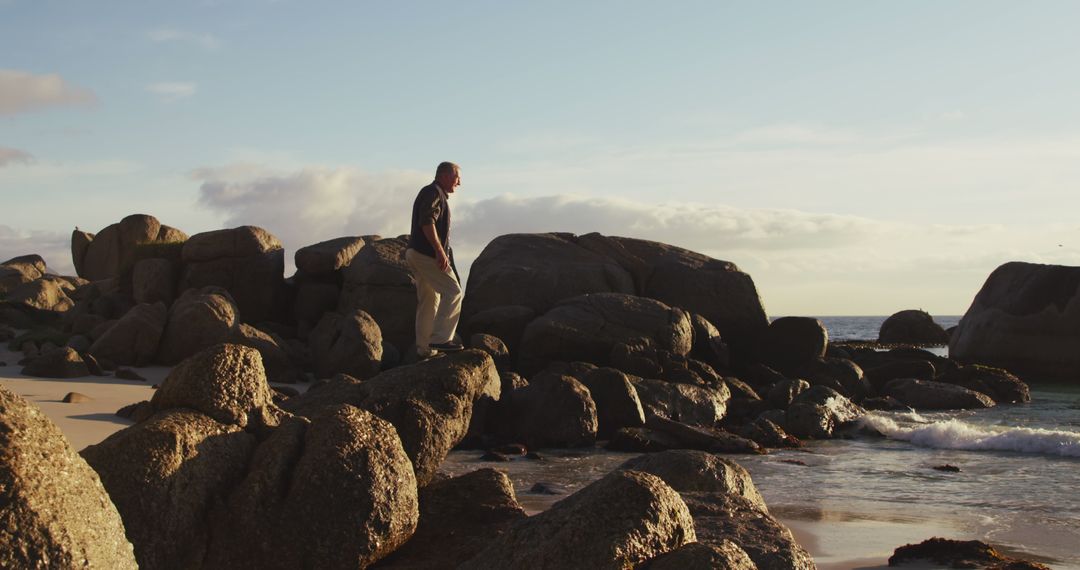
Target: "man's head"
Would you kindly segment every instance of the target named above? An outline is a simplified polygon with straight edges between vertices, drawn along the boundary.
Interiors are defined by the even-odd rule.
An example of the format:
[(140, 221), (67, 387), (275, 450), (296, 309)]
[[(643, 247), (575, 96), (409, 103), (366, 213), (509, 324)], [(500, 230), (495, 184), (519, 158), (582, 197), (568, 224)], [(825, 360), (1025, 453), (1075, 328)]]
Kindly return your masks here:
[(451, 162), (441, 162), (436, 169), (435, 182), (448, 194), (453, 193), (461, 181), (460, 176), (460, 169), (458, 165)]

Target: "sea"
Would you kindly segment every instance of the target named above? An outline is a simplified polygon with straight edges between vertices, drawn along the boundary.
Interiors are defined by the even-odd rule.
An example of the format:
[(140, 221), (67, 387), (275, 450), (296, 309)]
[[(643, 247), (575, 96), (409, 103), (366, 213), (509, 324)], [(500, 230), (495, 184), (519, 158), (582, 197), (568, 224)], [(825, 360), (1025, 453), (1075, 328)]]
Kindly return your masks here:
[[(748, 470), (773, 515), (788, 525), (822, 570), (881, 568), (896, 547), (936, 537), (989, 542), (1004, 553), (1044, 563), (1055, 569), (1080, 569), (1080, 386), (1031, 381), (1032, 402), (975, 411), (925, 412), (872, 412), (861, 420), (864, 429), (851, 438), (807, 442), (803, 449), (774, 451), (764, 456), (729, 455)], [(598, 450), (542, 450), (545, 461), (517, 459), (508, 463), (484, 463), (475, 451), (453, 451), (442, 469), (455, 475), (483, 467), (501, 468), (512, 477), (519, 500), (529, 513), (537, 513), (610, 471), (635, 454)], [(832, 340), (875, 340), (885, 316), (820, 317)], [(958, 324), (960, 316), (933, 316), (945, 328)], [(955, 466), (960, 471), (941, 471), (934, 467)], [(934, 348), (936, 353), (947, 356), (947, 347)]]

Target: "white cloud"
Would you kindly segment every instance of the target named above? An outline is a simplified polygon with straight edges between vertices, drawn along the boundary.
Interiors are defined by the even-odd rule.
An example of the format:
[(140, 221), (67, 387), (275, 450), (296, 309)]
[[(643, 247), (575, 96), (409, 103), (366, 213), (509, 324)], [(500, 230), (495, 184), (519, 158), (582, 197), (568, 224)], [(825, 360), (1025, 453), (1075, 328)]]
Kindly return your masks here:
[(51, 272), (66, 275), (74, 275), (74, 267), (71, 260), (70, 235), (54, 231), (32, 230), (23, 230), (0, 224), (0, 261), (5, 261), (14, 257), (31, 254), (41, 255)]
[(19, 163), (28, 164), (34, 161), (34, 156), (25, 151), (17, 149), (0, 146), (0, 168), (13, 164)]
[(204, 33), (197, 33), (168, 28), (161, 28), (148, 31), (145, 36), (152, 41), (160, 43), (184, 43), (198, 46), (207, 50), (214, 50), (220, 47), (221, 43), (217, 38), (210, 34)]
[(171, 102), (191, 96), (195, 94), (197, 90), (197, 84), (190, 82), (158, 82), (146, 86), (146, 90), (151, 93), (158, 95), (159, 99), (164, 102)]
[(387, 236), (396, 236), (409, 231), (409, 213), (416, 190), (428, 180), (428, 175), (412, 172), (389, 172), (373, 174), (353, 168), (328, 168), (312, 167), (289, 173), (279, 173), (257, 165), (240, 163), (219, 167), (197, 169), (191, 176), (200, 181), (200, 203), (216, 212), (224, 214), (226, 226), (256, 225), (267, 229), (281, 240), (291, 252), (303, 246), (342, 236), (376, 234)]
[(36, 111), (53, 107), (74, 106), (91, 107), (99, 102), (92, 90), (72, 85), (56, 74), (37, 75), (23, 71), (8, 69), (0, 69), (0, 116)]

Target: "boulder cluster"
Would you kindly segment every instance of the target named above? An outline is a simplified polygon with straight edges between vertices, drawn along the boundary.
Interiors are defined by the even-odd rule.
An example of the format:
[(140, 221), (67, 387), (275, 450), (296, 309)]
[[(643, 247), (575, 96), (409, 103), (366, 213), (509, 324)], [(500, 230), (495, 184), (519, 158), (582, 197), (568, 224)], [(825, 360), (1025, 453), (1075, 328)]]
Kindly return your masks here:
[[(801, 439), (833, 437), (871, 408), (968, 408), (1028, 400), (1027, 385), (1003, 370), (959, 363), (912, 347), (884, 352), (831, 345), (822, 322), (801, 316), (768, 320), (752, 280), (733, 264), (666, 244), (594, 234), (511, 234), (494, 239), (471, 267), (460, 330), (469, 350), (417, 362), (412, 339), (416, 289), (403, 260), (405, 238), (344, 237), (299, 249), (294, 277), (283, 278), (284, 250), (268, 231), (252, 226), (188, 235), (138, 214), (94, 234), (75, 231), (71, 247), (79, 277), (54, 277), (36, 255), (0, 264), (0, 323), (6, 322), (12, 348), (24, 352), (24, 374), (51, 377), (107, 374), (119, 366), (157, 363), (175, 366), (150, 400), (119, 411), (137, 423), (82, 451), (88, 478), (104, 488), (120, 517), (140, 568), (353, 568), (374, 565), (406, 567), (665, 568), (671, 567), (812, 568), (814, 562), (767, 509), (743, 468), (712, 453), (765, 453), (768, 448), (800, 446)], [(526, 518), (505, 475), (488, 469), (449, 479), (437, 470), (450, 450), (594, 446), (598, 441), (615, 450), (649, 452), (536, 516)], [(316, 380), (304, 394), (280, 384)], [(116, 557), (129, 547), (113, 532)]]

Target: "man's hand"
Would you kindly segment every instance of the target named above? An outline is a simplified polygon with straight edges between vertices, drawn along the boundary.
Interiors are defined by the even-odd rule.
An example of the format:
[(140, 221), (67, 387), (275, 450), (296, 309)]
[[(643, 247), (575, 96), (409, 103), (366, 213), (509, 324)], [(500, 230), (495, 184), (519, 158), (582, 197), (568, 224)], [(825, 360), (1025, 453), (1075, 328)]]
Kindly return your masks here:
[(436, 251), (436, 260), (440, 270), (446, 272), (450, 264), (449, 259), (445, 252), (441, 249)]

